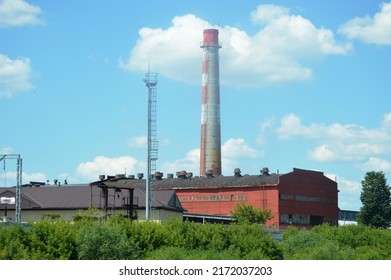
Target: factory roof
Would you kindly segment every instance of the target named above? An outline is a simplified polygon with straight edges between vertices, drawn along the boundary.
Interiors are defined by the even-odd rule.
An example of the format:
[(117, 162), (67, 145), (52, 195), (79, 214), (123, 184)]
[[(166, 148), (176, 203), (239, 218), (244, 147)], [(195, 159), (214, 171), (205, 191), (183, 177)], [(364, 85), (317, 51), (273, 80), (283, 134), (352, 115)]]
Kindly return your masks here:
[[(278, 184), (279, 178), (279, 174), (232, 176), (199, 176), (193, 177), (183, 174), (176, 178), (171, 177), (165, 178), (155, 176), (154, 185), (155, 189), (185, 189), (218, 188), (241, 187), (274, 186)], [(98, 185), (103, 184), (110, 188), (135, 188), (133, 189), (145, 188), (146, 183), (146, 179), (114, 178), (110, 178), (91, 183), (93, 185)]]
[[(96, 186), (91, 187), (86, 184), (81, 184), (77, 185), (48, 186), (32, 187), (22, 187), (22, 209), (88, 209), (91, 205), (92, 199), (100, 197), (100, 189)], [(159, 190), (155, 192), (155, 197), (153, 202), (153, 206), (159, 208), (169, 209), (177, 211), (183, 211), (183, 209), (174, 190)], [(134, 189), (134, 197), (137, 202), (137, 206), (134, 208), (145, 208), (145, 190), (141, 189)], [(15, 197), (15, 187), (4, 187), (0, 189), (0, 197)], [(8, 209), (13, 209), (15, 205), (8, 205)], [(121, 207), (119, 200), (116, 207)]]

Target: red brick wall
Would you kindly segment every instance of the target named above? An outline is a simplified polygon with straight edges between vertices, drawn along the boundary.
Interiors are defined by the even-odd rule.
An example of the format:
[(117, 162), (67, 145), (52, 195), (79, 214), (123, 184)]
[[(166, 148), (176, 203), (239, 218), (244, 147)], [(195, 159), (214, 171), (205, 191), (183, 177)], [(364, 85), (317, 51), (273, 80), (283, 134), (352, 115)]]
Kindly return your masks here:
[(235, 208), (237, 203), (245, 202), (245, 204), (249, 204), (256, 208), (267, 209), (272, 210), (273, 218), (266, 224), (270, 225), (275, 224), (278, 226), (278, 189), (274, 186), (261, 187), (242, 187), (214, 189), (177, 189), (176, 191), (183, 207), (185, 209), (190, 213), (220, 215), (231, 215), (231, 211)]
[[(273, 217), (266, 225), (273, 225), (276, 230), (283, 229), (292, 224), (300, 228), (307, 228), (311, 227), (310, 220), (313, 224), (318, 215), (324, 222), (337, 223), (338, 219), (338, 196), (337, 183), (324, 176), (322, 172), (296, 169), (294, 171), (280, 176), (278, 186), (248, 186), (217, 188), (175, 189), (183, 207), (190, 213), (199, 214), (226, 215), (231, 215), (231, 211), (235, 208), (236, 204), (242, 201), (246, 204), (250, 204), (254, 207), (264, 209), (271, 209)], [(291, 214), (293, 219), (299, 220), (298, 224), (281, 221), (282, 213), (286, 219)], [(285, 199), (281, 198), (285, 195)]]
[(324, 176), (322, 172), (296, 169), (293, 172), (280, 176), (279, 186), (280, 198), (279, 210), (280, 214), (285, 214), (292, 215), (297, 214), (323, 217), (323, 222), (328, 222), (332, 224), (336, 224), (338, 220), (338, 196), (337, 183)]

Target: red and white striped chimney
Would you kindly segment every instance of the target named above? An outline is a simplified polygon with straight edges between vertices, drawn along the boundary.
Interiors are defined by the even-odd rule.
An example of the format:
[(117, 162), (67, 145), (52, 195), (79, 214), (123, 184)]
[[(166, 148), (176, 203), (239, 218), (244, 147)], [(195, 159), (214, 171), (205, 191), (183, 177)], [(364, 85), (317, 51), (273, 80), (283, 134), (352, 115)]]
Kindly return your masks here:
[(205, 29), (203, 32), (203, 37), (204, 39), (201, 45), (203, 49), (202, 76), (202, 97), (201, 120), (200, 170), (200, 174), (201, 176), (205, 175), (207, 171), (212, 171), (214, 175), (221, 175), (221, 143), (220, 120), (220, 97), (219, 74), (219, 48), (221, 48), (218, 39), (218, 29)]

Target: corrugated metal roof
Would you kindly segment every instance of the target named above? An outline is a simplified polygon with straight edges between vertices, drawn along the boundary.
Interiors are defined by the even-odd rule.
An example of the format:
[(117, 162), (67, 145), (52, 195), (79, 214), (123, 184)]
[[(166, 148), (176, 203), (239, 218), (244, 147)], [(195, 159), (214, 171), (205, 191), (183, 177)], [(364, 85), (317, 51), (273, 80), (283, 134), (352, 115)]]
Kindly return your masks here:
[[(22, 209), (86, 209), (90, 207), (91, 202), (96, 203), (100, 198), (100, 189), (96, 186), (90, 187), (90, 185), (84, 184), (79, 185), (67, 186), (66, 185), (60, 186), (22, 187)], [(183, 208), (175, 197), (177, 197), (174, 190), (157, 190), (154, 197), (153, 206), (159, 208), (164, 208), (179, 211), (183, 211)], [(133, 195), (137, 203), (137, 208), (145, 208), (145, 189), (135, 189)], [(0, 196), (10, 197), (15, 196), (15, 187), (9, 187), (7, 188), (0, 188)], [(116, 201), (116, 207), (121, 207), (120, 201)], [(12, 209), (15, 205), (9, 205), (8, 209)]]
[[(209, 178), (205, 176), (188, 178), (164, 178), (160, 180), (154, 180), (154, 185), (156, 189), (189, 189), (212, 188), (235, 187), (243, 187), (269, 185), (277, 185), (279, 180), (279, 174), (271, 174), (269, 175), (245, 175), (240, 177), (230, 176), (218, 176)], [(145, 188), (146, 183), (144, 179), (126, 179), (97, 181), (91, 184), (95, 185), (104, 184), (112, 188), (118, 187), (119, 188), (132, 188), (136, 189)]]

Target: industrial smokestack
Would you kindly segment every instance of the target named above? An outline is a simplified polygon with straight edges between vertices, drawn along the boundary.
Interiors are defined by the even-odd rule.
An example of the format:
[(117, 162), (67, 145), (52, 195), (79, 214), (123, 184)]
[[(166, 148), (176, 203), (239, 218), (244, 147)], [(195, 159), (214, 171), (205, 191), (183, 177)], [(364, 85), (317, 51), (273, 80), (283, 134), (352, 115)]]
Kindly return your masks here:
[(201, 125), (200, 170), (200, 174), (201, 176), (205, 175), (207, 170), (212, 170), (214, 175), (221, 175), (221, 143), (220, 120), (220, 97), (219, 74), (219, 48), (221, 48), (218, 39), (218, 29), (205, 29), (203, 32), (203, 41), (201, 45), (203, 49), (202, 76), (202, 92)]

